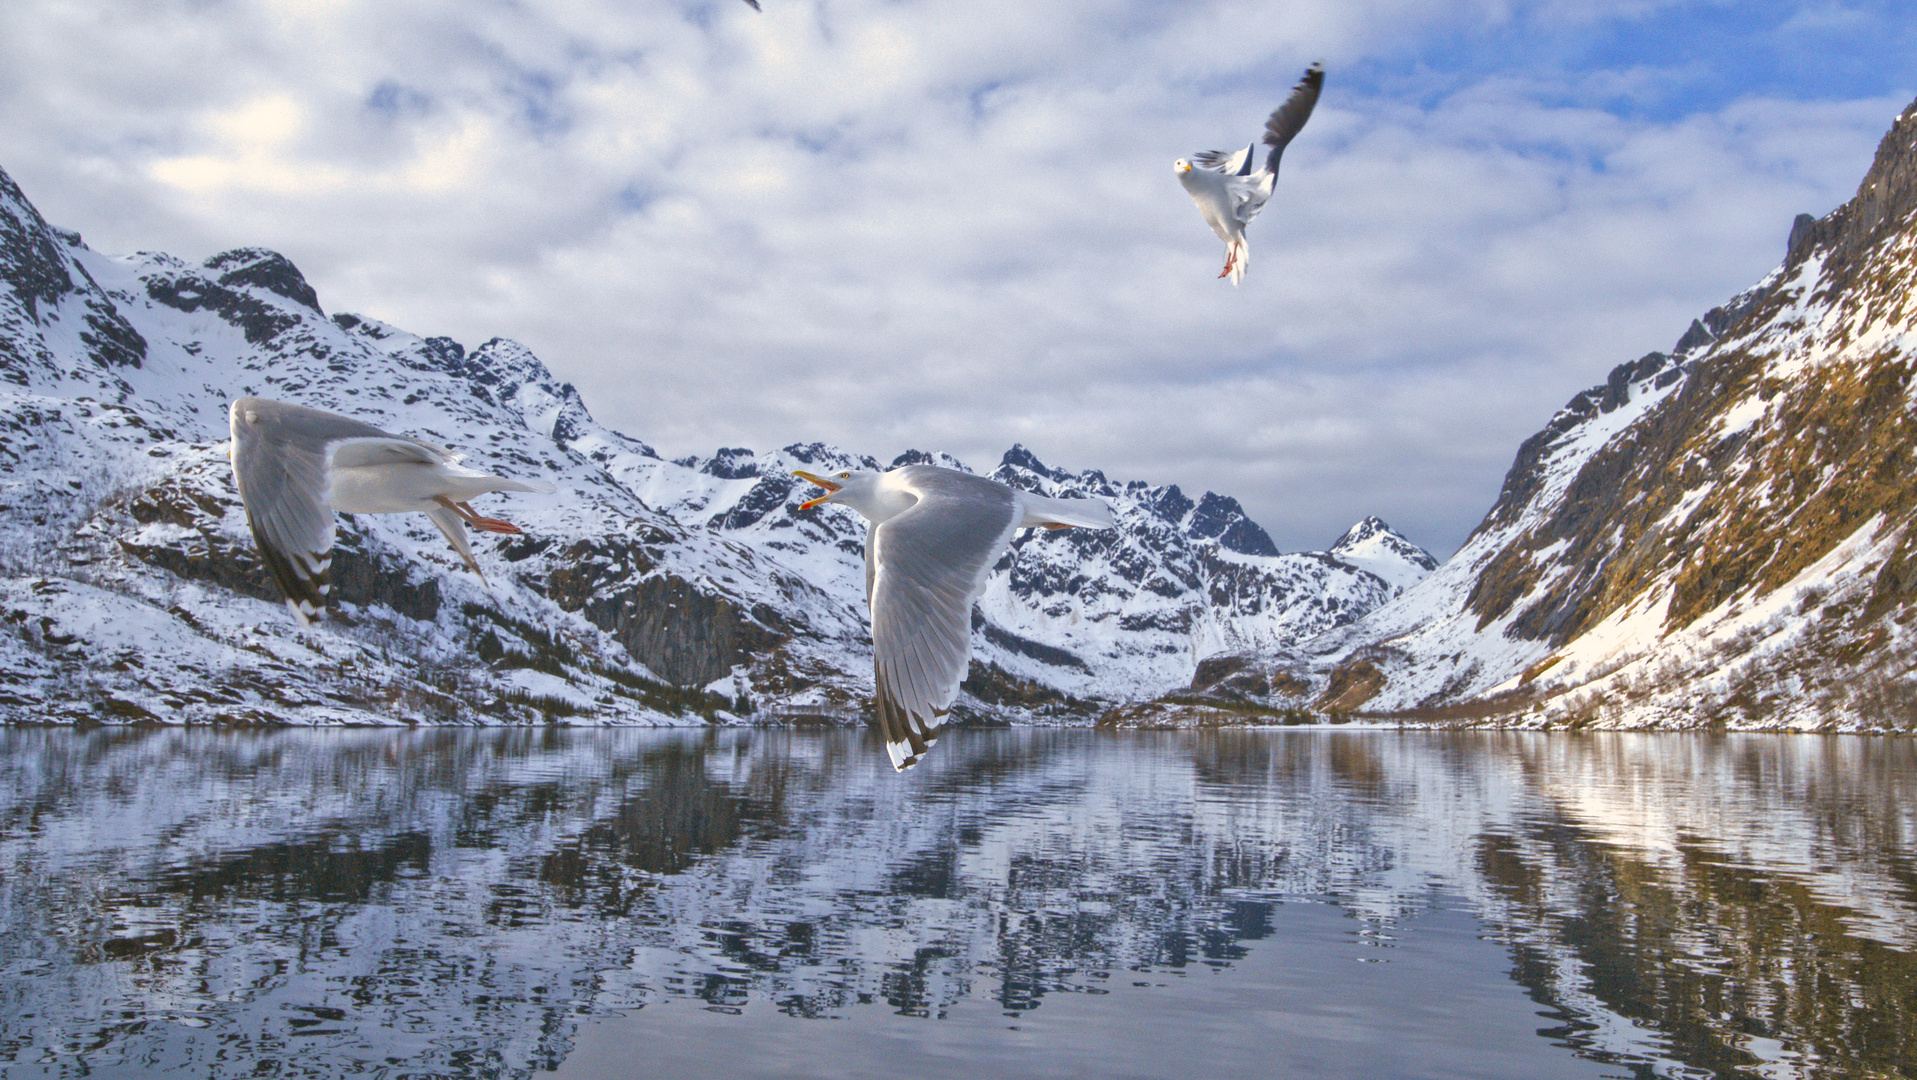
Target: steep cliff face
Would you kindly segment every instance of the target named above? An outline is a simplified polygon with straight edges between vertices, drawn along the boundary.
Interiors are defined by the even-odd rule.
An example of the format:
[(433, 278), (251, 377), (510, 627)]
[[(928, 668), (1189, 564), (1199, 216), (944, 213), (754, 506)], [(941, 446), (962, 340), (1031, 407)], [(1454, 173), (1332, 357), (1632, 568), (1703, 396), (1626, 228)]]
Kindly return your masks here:
[[(1855, 198), (1821, 220), (1798, 219), (1783, 264), (1757, 286), (1696, 321), (1673, 350), (1619, 366), (1605, 383), (1579, 394), (1520, 450), (1495, 506), (1461, 551), (1436, 573), (1359, 624), (1306, 645), (1325, 699), (1346, 708), (1616, 725), (1909, 726), (1917, 716), (1917, 641), (1908, 629), (1917, 610), (1917, 490), (1912, 487), (1917, 313), (1909, 294), (1917, 273), (1917, 104), (1893, 124)], [(1361, 669), (1376, 673), (1367, 693), (1338, 695)]]
[[(598, 425), (577, 393), (519, 344), (496, 339), (472, 350), (343, 312), (327, 317), (313, 288), (283, 255), (246, 247), (193, 264), (160, 253), (110, 259), (48, 224), (0, 172), (0, 719), (252, 722), (664, 722), (860, 715), (871, 684), (862, 564), (863, 522), (846, 509), (798, 510), (809, 491), (792, 468), (882, 467), (879, 461), (818, 443), (665, 462), (646, 443)], [(1110, 499), (1121, 529), (1022, 536), (998, 568), (975, 622), (976, 658), (965, 706), (1010, 715), (1039, 708), (1089, 717), (1113, 702), (1184, 685), (1203, 656), (1238, 648), (1271, 648), (1357, 618), (1423, 574), (1422, 552), (1281, 555), (1234, 499), (1052, 469), (1016, 447), (993, 475), (1026, 488)], [(225, 456), (227, 402), (246, 393), (315, 404), (460, 449), (478, 469), (558, 482), (556, 496), (496, 495), (493, 511), (526, 528), (523, 537), (472, 537), (485, 581), (465, 571), (423, 517), (342, 514), (334, 567), (334, 618), (311, 630), (294, 625), (258, 562)], [(901, 458), (965, 468), (946, 456), (913, 451)]]

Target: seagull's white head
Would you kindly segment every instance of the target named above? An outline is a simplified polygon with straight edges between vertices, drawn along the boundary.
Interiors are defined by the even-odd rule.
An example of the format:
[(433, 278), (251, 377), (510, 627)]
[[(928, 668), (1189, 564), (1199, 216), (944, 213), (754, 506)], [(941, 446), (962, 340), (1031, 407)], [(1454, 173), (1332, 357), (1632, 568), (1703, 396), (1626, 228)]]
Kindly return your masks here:
[(878, 482), (882, 474), (865, 470), (845, 470), (824, 477), (802, 470), (796, 470), (792, 474), (827, 490), (825, 494), (801, 503), (798, 509), (809, 510), (828, 502), (842, 503), (864, 513), (876, 500)]
[(1192, 171), (1193, 165), (1187, 159), (1181, 158), (1175, 161), (1174, 166), (1175, 172), (1181, 175)]

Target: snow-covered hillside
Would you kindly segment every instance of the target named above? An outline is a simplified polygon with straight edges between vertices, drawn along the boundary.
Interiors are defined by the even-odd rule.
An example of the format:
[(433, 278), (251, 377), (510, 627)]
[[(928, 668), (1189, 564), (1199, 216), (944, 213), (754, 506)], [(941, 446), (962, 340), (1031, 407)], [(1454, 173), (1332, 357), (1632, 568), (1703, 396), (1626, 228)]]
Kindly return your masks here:
[[(797, 510), (809, 490), (790, 471), (882, 463), (833, 446), (799, 444), (766, 454), (736, 448), (675, 462), (594, 421), (580, 397), (523, 347), (499, 338), (472, 349), (348, 314), (327, 315), (296, 267), (275, 252), (239, 248), (194, 265), (166, 255), (104, 256), (46, 222), (0, 172), (0, 625), (0, 716), (16, 721), (102, 719), (172, 722), (670, 722), (860, 716), (871, 681), (861, 556), (864, 527), (847, 509)], [(1022, 535), (998, 569), (975, 617), (976, 662), (966, 687), (971, 710), (1092, 716), (1110, 704), (1187, 686), (1201, 660), (1216, 653), (1276, 649), (1359, 618), (1426, 573), (1431, 558), (1374, 519), (1327, 553), (1280, 554), (1234, 499), (1050, 468), (1015, 446), (991, 475), (1034, 491), (1104, 497), (1116, 508), (1119, 529)], [(262, 395), (333, 409), (462, 450), (475, 468), (558, 483), (558, 494), (490, 496), (481, 509), (523, 526), (525, 536), (472, 538), (486, 581), (466, 572), (423, 516), (343, 516), (333, 572), (336, 617), (313, 629), (296, 626), (257, 560), (225, 459), (226, 405), (237, 395)], [(913, 452), (901, 458), (965, 467), (947, 457)]]
[(1296, 669), (1312, 672), (1303, 696), (1326, 710), (1383, 712), (1488, 723), (1910, 729), (1917, 718), (1917, 495), (1909, 480), (1917, 471), (1917, 308), (1909, 299), (1917, 282), (1917, 109), (1898, 117), (1854, 199), (1821, 220), (1799, 216), (1783, 264), (1756, 286), (1694, 322), (1670, 354), (1655, 353), (1616, 368), (1606, 382), (1578, 395), (1520, 449), (1495, 507), (1460, 551), (1435, 573), (1359, 622), (1317, 637), (1289, 655)]

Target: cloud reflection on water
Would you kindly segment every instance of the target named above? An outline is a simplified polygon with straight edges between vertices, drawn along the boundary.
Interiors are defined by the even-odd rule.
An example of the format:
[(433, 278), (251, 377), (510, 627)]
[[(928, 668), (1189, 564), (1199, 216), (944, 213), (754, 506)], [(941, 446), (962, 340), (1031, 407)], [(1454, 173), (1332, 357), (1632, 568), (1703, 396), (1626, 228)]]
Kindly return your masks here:
[[(1084, 731), (963, 732), (917, 773), (895, 777), (863, 733), (566, 731), (0, 731), (0, 1061), (60, 1076), (111, 1063), (237, 1076), (270, 1061), (286, 1076), (378, 1071), (517, 1076), (563, 1064), (581, 1018), (681, 1001), (717, 1011), (807, 1017), (1030, 1015), (1057, 999), (1214, 972), (1229, 980), (1286, 941), (1295, 904), (1342, 913), (1351, 959), (1392, 960), (1439, 907), (1463, 908), (1491, 928), (1516, 987), (1545, 1009), (1537, 1049), (1646, 1072), (1907, 1072), (1916, 1067), (1917, 749), (1906, 741), (1835, 737), (1290, 731), (1108, 736)], [(1085, 1008), (1126, 1022), (1117, 995)]]

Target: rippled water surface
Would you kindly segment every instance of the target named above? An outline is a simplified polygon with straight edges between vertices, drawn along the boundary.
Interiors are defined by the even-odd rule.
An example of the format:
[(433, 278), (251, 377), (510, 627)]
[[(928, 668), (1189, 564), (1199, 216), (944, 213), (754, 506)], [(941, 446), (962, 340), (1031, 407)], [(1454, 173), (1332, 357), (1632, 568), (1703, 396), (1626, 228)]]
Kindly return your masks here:
[(864, 733), (592, 731), (74, 731), (0, 729), (0, 1073), (10, 1076), (428, 1076), (1643, 1077), (1917, 1076), (1917, 742), (1859, 737), (1462, 733), (1325, 730), (1168, 734), (1030, 730), (956, 732), (915, 772), (899, 777)]

